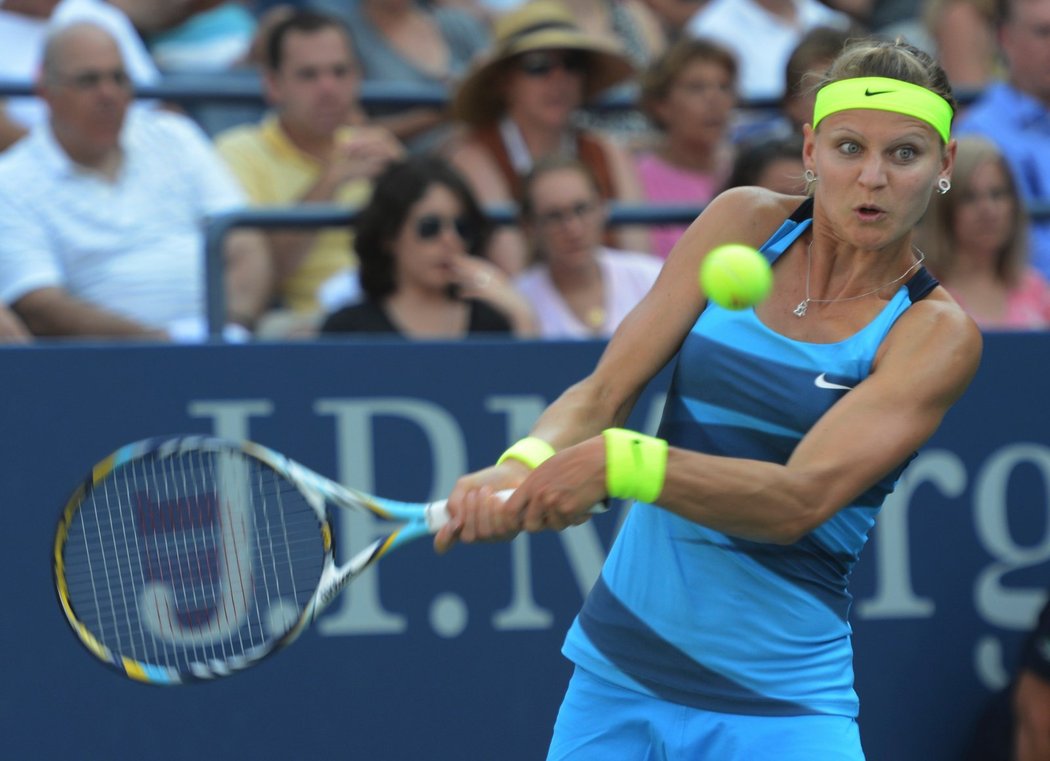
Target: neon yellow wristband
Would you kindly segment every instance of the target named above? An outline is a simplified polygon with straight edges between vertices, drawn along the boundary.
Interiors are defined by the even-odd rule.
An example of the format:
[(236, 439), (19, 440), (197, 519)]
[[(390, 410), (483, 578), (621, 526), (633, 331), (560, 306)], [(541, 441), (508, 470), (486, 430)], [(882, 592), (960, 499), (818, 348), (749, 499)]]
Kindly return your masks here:
[(652, 503), (659, 497), (664, 485), (668, 452), (668, 441), (625, 429), (611, 428), (603, 431), (606, 449), (606, 487), (609, 495), (616, 498), (629, 499)]
[(514, 459), (524, 464), (531, 469), (534, 469), (547, 459), (555, 454), (554, 448), (544, 440), (531, 436), (519, 440), (506, 450), (496, 462), (501, 465), (506, 459)]

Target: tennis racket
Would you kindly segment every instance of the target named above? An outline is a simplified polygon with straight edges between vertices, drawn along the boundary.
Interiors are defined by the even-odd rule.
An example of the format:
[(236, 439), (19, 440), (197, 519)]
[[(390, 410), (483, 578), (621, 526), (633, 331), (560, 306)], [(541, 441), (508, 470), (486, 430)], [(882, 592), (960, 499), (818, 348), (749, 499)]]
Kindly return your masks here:
[[(262, 445), (200, 436), (142, 440), (122, 447), (95, 466), (69, 500), (61, 514), (54, 543), (53, 570), (60, 606), (77, 636), (92, 654), (132, 679), (152, 684), (169, 685), (223, 677), (248, 667), (295, 640), (351, 580), (382, 557), (417, 538), (436, 532), (448, 519), (444, 500), (427, 504), (392, 501), (349, 489)], [(365, 510), (400, 525), (356, 554), (344, 565), (337, 565), (328, 505)]]

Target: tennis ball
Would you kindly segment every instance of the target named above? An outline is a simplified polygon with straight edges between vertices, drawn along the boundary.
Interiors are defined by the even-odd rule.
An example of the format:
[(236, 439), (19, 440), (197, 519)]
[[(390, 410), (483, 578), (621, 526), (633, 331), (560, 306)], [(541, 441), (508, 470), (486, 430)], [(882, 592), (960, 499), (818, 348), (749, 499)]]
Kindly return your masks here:
[(772, 285), (772, 275), (771, 268), (765, 257), (754, 248), (743, 244), (724, 244), (710, 251), (702, 263), (699, 278), (701, 286), (707, 298), (726, 309), (738, 310), (752, 306), (765, 298), (768, 294)]

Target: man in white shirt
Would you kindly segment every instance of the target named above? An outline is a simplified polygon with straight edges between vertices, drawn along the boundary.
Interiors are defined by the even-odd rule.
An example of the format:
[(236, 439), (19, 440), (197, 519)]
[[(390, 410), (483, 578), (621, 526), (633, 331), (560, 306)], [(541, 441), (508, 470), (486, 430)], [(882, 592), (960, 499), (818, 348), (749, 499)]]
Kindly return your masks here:
[(806, 32), (819, 25), (846, 29), (850, 23), (849, 17), (826, 6), (817, 0), (710, 0), (688, 22), (687, 33), (695, 37), (701, 37), (721, 43), (735, 54), (739, 67), (738, 85), (740, 96), (745, 100), (779, 100), (783, 94), (785, 65), (795, 46)]
[[(108, 30), (117, 42), (131, 80), (138, 85), (154, 84), (161, 78), (158, 69), (133, 25), (123, 11), (103, 0), (0, 0), (0, 80), (30, 83), (38, 77), (45, 39), (48, 33), (62, 25), (80, 21), (93, 22)], [(10, 98), (0, 105), (0, 150), (4, 149), (32, 128), (46, 120), (46, 107), (37, 97), (20, 96)]]
[[(0, 303), (9, 303), (35, 335), (170, 337), (189, 324), (204, 325), (204, 224), (206, 216), (245, 205), (243, 194), (200, 130), (186, 117), (153, 109), (130, 112), (131, 87), (117, 44), (107, 30), (93, 24), (75, 23), (57, 30), (47, 41), (38, 91), (50, 108), (50, 120), (0, 156)], [(260, 233), (240, 229), (228, 237), (226, 253), (228, 319), (248, 327), (258, 317), (270, 299), (271, 277), (268, 254)]]

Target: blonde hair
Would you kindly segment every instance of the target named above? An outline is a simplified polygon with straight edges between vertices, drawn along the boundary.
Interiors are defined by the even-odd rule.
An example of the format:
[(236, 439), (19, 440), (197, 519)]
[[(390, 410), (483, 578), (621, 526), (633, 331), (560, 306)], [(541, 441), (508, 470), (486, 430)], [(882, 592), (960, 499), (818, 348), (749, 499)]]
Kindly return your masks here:
[(998, 253), (996, 264), (996, 275), (1008, 286), (1013, 287), (1019, 283), (1028, 264), (1027, 212), (1010, 168), (997, 146), (985, 138), (974, 136), (958, 138), (958, 147), (952, 177), (953, 189), (945, 195), (936, 194), (932, 197), (922, 224), (920, 242), (927, 254), (929, 270), (940, 279), (950, 281), (957, 259), (954, 225), (960, 205), (965, 201), (978, 168), (989, 162), (994, 162), (1002, 170), (1014, 209), (1010, 235)]

